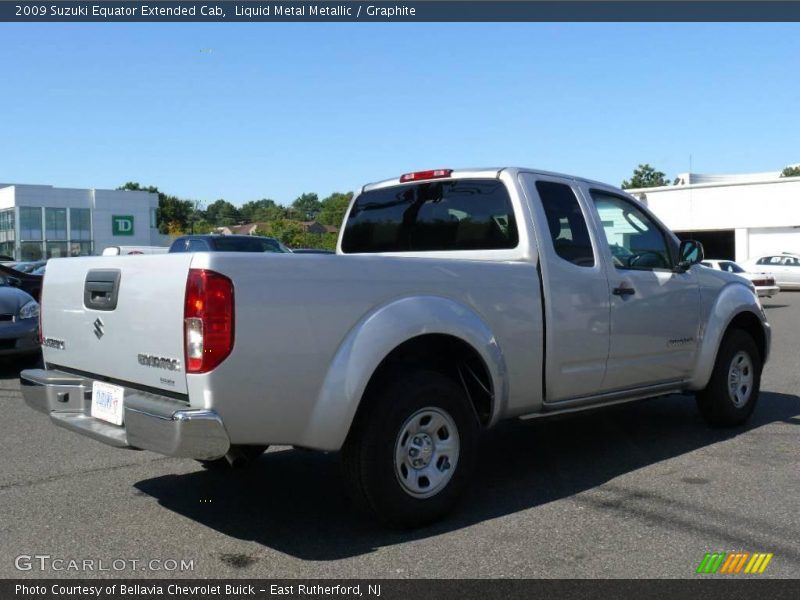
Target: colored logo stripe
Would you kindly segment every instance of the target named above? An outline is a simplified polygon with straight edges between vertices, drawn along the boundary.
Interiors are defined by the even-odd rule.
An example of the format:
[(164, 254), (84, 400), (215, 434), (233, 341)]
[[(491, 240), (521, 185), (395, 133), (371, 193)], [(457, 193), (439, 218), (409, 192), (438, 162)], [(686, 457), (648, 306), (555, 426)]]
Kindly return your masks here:
[(696, 573), (704, 573), (708, 574), (712, 573), (716, 573), (725, 558), (726, 553), (706, 553), (703, 559), (697, 569)]
[(773, 553), (755, 553), (743, 572), (747, 573), (763, 573), (773, 556)]
[(743, 568), (745, 574), (760, 574), (764, 572), (767, 566), (773, 557), (773, 553), (755, 553), (751, 555), (749, 552), (737, 552), (731, 553), (718, 552), (714, 553), (706, 553), (703, 559), (695, 571), (699, 574), (737, 574), (741, 573)]
[(720, 573), (727, 573), (731, 574), (740, 572), (750, 554), (749, 552), (742, 552), (740, 553), (730, 553), (720, 569)]

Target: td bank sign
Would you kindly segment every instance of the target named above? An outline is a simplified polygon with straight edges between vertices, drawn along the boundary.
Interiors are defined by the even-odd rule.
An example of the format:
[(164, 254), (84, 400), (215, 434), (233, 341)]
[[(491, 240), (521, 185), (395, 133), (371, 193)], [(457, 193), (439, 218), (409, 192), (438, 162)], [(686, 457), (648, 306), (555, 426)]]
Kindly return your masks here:
[(134, 216), (130, 215), (112, 215), (112, 235), (117, 236), (132, 236), (134, 233)]

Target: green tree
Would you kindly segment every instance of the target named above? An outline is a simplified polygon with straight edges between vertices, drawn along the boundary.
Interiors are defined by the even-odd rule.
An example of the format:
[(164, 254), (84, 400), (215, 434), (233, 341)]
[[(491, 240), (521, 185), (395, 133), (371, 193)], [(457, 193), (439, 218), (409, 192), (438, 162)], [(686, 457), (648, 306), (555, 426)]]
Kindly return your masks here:
[(209, 205), (205, 210), (205, 221), (216, 226), (228, 226), (237, 224), (242, 219), (239, 210), (231, 203), (223, 199), (219, 199)]
[(296, 221), (283, 218), (279, 218), (268, 222), (263, 226), (258, 227), (255, 234), (275, 238), (290, 247), (301, 247), (304, 233), (302, 226)]
[(300, 248), (309, 248), (331, 250), (336, 250), (337, 234), (330, 233), (318, 234), (304, 232), (301, 224), (296, 221), (285, 219), (278, 219), (270, 222), (261, 224), (254, 234), (276, 238), (286, 245), (293, 249)]
[(213, 233), (217, 226), (203, 219), (199, 219), (191, 222), (190, 231), (191, 233), (200, 234), (204, 234)]
[(660, 171), (656, 171), (653, 167), (648, 164), (641, 164), (635, 169), (631, 180), (625, 180), (622, 184), (622, 189), (632, 189), (666, 186), (670, 184), (664, 173)]
[(325, 234), (306, 234), (306, 238), (302, 247), (311, 248), (330, 250), (335, 251), (338, 235), (333, 233), (327, 233)]
[(164, 233), (174, 237), (180, 236), (186, 232), (186, 228), (180, 223), (176, 221), (168, 221), (166, 225)]
[(174, 196), (168, 195), (162, 192), (156, 186), (142, 186), (137, 182), (128, 182), (117, 189), (123, 190), (138, 191), (144, 191), (157, 194), (159, 198), (159, 206), (157, 212), (157, 224), (159, 232), (163, 234), (174, 232), (179, 230), (186, 231), (189, 226), (191, 216), (194, 210), (194, 203), (189, 200), (183, 200)]
[(243, 221), (250, 223), (257, 222), (266, 222), (288, 217), (288, 212), (286, 208), (276, 203), (274, 200), (265, 198), (255, 201), (250, 201), (244, 204), (239, 211)]
[(124, 185), (117, 188), (118, 190), (137, 191), (145, 191), (151, 193), (161, 194), (157, 187), (153, 186), (143, 186), (137, 182), (126, 182)]
[(353, 192), (341, 193), (335, 192), (321, 201), (321, 210), (317, 218), (320, 223), (341, 227), (344, 215), (353, 197)]
[(304, 193), (292, 202), (292, 208), (295, 212), (298, 218), (302, 220), (314, 220), (322, 209), (322, 205), (316, 193)]
[(781, 177), (796, 177), (800, 176), (800, 165), (796, 165), (794, 166), (789, 166), (783, 169), (782, 174), (781, 172)]

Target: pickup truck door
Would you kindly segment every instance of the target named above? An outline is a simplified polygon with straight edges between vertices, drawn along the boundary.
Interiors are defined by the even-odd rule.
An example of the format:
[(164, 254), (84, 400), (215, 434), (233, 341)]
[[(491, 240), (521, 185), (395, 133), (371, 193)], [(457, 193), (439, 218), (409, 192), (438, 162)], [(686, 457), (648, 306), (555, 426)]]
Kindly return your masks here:
[(592, 220), (586, 217), (594, 208), (582, 198), (573, 181), (522, 172), (520, 179), (532, 212), (539, 271), (543, 291), (541, 299), (544, 324), (544, 338), (543, 395), (545, 402), (555, 402), (596, 394), (604, 378), (609, 346), (609, 288), (604, 264), (598, 253), (603, 243)]
[(677, 244), (669, 232), (637, 202), (613, 192), (586, 187), (582, 190), (595, 206), (594, 218), (605, 237), (603, 261), (606, 265), (611, 292), (610, 319), (611, 330), (609, 355), (602, 390), (606, 392), (681, 381), (689, 376), (696, 359), (700, 306), (699, 288), (693, 271), (677, 272), (673, 268), (677, 257)]

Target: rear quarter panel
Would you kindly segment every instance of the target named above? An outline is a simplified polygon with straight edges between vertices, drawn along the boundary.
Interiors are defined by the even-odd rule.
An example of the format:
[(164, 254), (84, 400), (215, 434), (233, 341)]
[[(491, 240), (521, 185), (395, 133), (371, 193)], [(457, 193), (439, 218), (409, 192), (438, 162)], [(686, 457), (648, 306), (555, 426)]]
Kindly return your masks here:
[[(207, 253), (194, 255), (192, 267), (213, 269), (230, 277), (235, 285), (236, 339), (231, 356), (211, 373), (187, 376), (192, 404), (219, 411), (234, 443), (284, 443), (335, 451), (343, 442), (353, 410), (373, 369), (384, 357), (381, 350), (370, 356), (360, 353), (354, 359), (367, 364), (351, 370), (353, 379), (345, 382), (331, 370), (343, 368), (337, 357), (374, 315), (391, 305), (410, 298), (435, 297), (460, 307), (486, 326), (505, 362), (503, 369), (508, 382), (502, 382), (497, 404), (505, 415), (528, 413), (541, 402), (541, 315), (538, 278), (534, 267), (526, 262), (500, 262), (403, 258), (360, 255), (258, 255)], [(383, 348), (393, 348), (418, 334), (457, 332), (460, 326), (423, 308), (415, 311), (383, 311), (379, 327)], [(319, 414), (330, 420), (329, 428), (320, 426)], [(339, 403), (343, 411), (330, 410), (330, 405)], [(327, 403), (321, 414), (320, 402)]]

